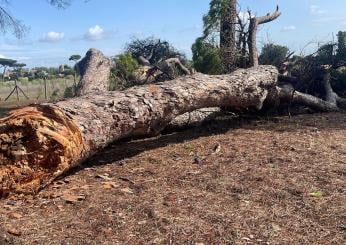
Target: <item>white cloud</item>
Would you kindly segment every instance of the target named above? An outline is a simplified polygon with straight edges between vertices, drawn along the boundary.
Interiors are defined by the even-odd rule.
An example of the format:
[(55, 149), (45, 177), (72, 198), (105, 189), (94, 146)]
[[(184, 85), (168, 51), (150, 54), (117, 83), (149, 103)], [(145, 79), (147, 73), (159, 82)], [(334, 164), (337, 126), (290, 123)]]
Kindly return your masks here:
[(47, 42), (51, 43), (60, 41), (64, 38), (65, 34), (62, 32), (56, 32), (53, 31), (49, 32), (42, 37), (39, 41), (43, 42)]
[(326, 12), (319, 7), (320, 6), (315, 5), (311, 5), (310, 8), (310, 14), (315, 15), (321, 15), (325, 13)]
[(88, 30), (88, 31), (84, 36), (85, 39), (91, 41), (95, 41), (102, 40), (106, 38), (106, 34), (104, 30), (98, 25), (93, 26), (95, 27), (90, 27)]
[(111, 31), (107, 31), (98, 25), (94, 25), (96, 26), (90, 27), (87, 31), (87, 32), (82, 35), (73, 37), (69, 40), (74, 41), (79, 41), (83, 40), (90, 41), (98, 41), (112, 38), (115, 33), (116, 32)]
[(286, 26), (281, 29), (282, 32), (287, 32), (296, 30), (296, 26), (292, 25), (288, 25), (290, 26)]
[(5, 56), (1, 54), (0, 53), (0, 58), (6, 58), (6, 56)]

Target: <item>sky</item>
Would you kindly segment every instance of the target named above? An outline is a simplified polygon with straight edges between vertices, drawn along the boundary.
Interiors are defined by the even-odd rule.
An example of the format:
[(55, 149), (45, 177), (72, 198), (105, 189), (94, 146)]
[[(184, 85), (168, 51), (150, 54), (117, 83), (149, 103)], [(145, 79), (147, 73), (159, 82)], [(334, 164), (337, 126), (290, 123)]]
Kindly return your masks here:
[[(125, 44), (133, 38), (144, 38), (150, 36), (168, 40), (179, 50), (191, 57), (191, 46), (197, 37), (201, 36), (203, 27), (202, 16), (208, 12), (210, 0), (87, 0), (72, 0), (71, 6), (64, 10), (59, 10), (51, 6), (44, 0), (12, 0), (6, 8), (12, 15), (21, 20), (30, 28), (23, 39), (19, 40), (9, 33), (0, 35), (0, 57), (12, 58), (26, 64), (30, 67), (41, 66), (58, 66), (62, 64), (70, 64), (68, 58), (73, 54), (79, 54), (83, 56), (90, 47), (99, 49), (109, 56), (113, 56), (123, 51)], [(336, 34), (340, 30), (346, 31), (346, 0), (238, 0), (240, 12), (249, 9), (256, 15), (264, 15), (279, 5), (282, 15), (275, 21), (262, 26), (258, 35), (258, 46), (271, 42), (287, 46), (298, 54), (302, 53), (306, 54), (313, 51), (319, 43), (332, 41)]]

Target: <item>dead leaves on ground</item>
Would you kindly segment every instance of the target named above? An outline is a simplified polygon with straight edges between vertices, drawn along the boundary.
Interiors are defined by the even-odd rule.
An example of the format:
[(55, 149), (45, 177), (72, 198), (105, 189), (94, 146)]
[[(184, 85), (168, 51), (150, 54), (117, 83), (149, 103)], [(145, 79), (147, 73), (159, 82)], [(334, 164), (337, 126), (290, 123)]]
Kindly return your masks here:
[(86, 196), (82, 195), (76, 195), (71, 193), (65, 192), (62, 197), (62, 198), (66, 203), (70, 204), (74, 204), (78, 202), (82, 201), (86, 199)]

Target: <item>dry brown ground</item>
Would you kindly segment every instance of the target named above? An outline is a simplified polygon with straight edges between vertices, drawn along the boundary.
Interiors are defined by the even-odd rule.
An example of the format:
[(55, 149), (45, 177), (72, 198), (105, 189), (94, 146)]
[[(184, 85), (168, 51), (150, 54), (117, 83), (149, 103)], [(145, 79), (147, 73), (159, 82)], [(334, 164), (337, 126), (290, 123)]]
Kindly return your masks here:
[(81, 167), (47, 188), (34, 197), (14, 197), (0, 202), (0, 243), (31, 244), (346, 244), (346, 114), (315, 114), (289, 118), (283, 117), (267, 120), (225, 120), (212, 123), (204, 127), (171, 134), (152, 139), (115, 144), (90, 160)]

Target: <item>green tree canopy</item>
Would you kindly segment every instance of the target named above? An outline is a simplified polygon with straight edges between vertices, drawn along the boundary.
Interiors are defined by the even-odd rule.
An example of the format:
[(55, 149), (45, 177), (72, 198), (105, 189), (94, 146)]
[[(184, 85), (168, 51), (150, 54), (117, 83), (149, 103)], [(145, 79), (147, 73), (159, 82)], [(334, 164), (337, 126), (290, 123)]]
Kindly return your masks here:
[(2, 68), (3, 66), (2, 81), (6, 80), (5, 79), (5, 77), (6, 69), (9, 67), (13, 67), (17, 62), (16, 60), (5, 58), (0, 58), (0, 64)]
[(77, 54), (73, 55), (71, 55), (69, 59), (71, 61), (78, 62), (81, 58), (81, 56)]
[(205, 38), (216, 32), (220, 32), (220, 30), (222, 14), (223, 9), (225, 9), (229, 0), (211, 0), (209, 10), (207, 14), (203, 16), (204, 32), (204, 38)]
[(0, 65), (3, 67), (11, 67), (15, 65), (17, 61), (12, 59), (4, 58), (0, 58)]
[(13, 68), (20, 69), (26, 66), (26, 64), (22, 63), (16, 63), (12, 66), (15, 67)]
[(124, 79), (128, 81), (136, 70), (140, 67), (140, 66), (136, 59), (134, 59), (132, 55), (129, 53), (119, 54), (115, 59), (116, 67), (114, 71), (115, 75)]
[(263, 46), (259, 59), (260, 64), (273, 65), (279, 68), (285, 60), (286, 58), (289, 54), (289, 48), (285, 46), (275, 44), (271, 43), (268, 43)]
[(219, 49), (215, 43), (214, 44), (205, 40), (202, 38), (198, 38), (192, 47), (193, 59), (193, 64), (195, 69), (199, 72), (201, 72), (207, 74), (222, 74), (223, 72), (224, 71)]

